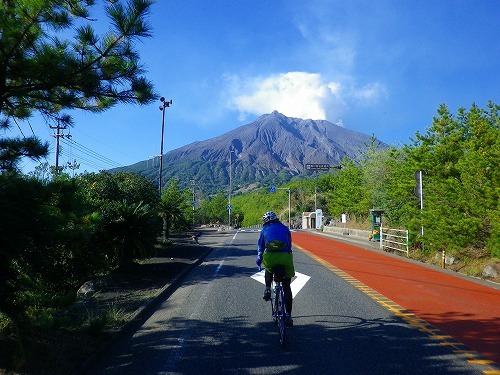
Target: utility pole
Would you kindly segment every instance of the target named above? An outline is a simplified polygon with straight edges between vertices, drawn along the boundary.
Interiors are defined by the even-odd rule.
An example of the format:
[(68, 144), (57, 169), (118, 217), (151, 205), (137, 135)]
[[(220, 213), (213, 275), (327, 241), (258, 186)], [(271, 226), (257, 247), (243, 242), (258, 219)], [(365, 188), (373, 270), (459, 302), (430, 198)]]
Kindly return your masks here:
[[(420, 170), (415, 172), (414, 176), (416, 181), (416, 185), (414, 190), (415, 194), (419, 199), (421, 215), (422, 215), (423, 207), (423, 197), (424, 199), (423, 192), (423, 174), (422, 170)], [(421, 226), (421, 234), (423, 237), (424, 233), (424, 228), (422, 224)]]
[(280, 188), (273, 186), (271, 186), (270, 192), (274, 192), (277, 190), (288, 190), (288, 227), (291, 228), (291, 189), (289, 188)]
[(317, 209), (317, 189), (318, 188), (314, 187), (314, 197), (315, 201), (314, 210), (316, 213)]
[(231, 214), (232, 208), (231, 204), (232, 190), (232, 153), (235, 153), (234, 149), (231, 149), (229, 153), (229, 186), (228, 205), (228, 225), (230, 228), (231, 224)]
[(288, 190), (288, 227), (291, 228), (291, 191), (289, 187)]
[[(415, 191), (415, 195), (419, 198), (420, 204), (420, 211), (421, 229), (422, 243), (421, 241), (422, 247), (422, 251), (424, 251), (424, 242), (423, 235), (424, 237), (423, 215), (423, 201), (424, 197), (423, 190), (423, 171), (421, 170), (417, 170), (414, 175), (416, 182)], [(443, 260), (444, 258), (444, 247), (443, 249)], [(444, 264), (443, 262), (443, 266), (444, 268)]]
[(172, 104), (172, 100), (168, 101), (169, 100), (166, 101), (164, 97), (161, 97), (160, 100), (162, 103), (159, 108), (162, 112), (162, 127), (161, 138), (160, 157), (159, 178), (159, 193), (161, 197), (162, 183), (162, 179), (163, 159), (163, 153), (164, 133), (165, 113), (165, 109), (171, 105)]
[(52, 135), (56, 140), (55, 164), (55, 173), (58, 174), (59, 172), (59, 162), (60, 144), (59, 139), (62, 138), (66, 138), (70, 139), (72, 135), (68, 134), (66, 135), (60, 132), (62, 130), (68, 129), (66, 125), (62, 126), (58, 122), (57, 126), (50, 126), (51, 129), (55, 129), (56, 133)]

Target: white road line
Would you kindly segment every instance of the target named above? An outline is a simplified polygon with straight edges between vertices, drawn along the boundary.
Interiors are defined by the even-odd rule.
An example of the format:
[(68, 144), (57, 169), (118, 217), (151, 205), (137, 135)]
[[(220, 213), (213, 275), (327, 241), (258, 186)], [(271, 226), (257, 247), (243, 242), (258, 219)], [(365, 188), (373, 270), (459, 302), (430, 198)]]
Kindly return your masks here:
[[(213, 287), (213, 280), (210, 283), (206, 284), (205, 288), (194, 309), (190, 316), (190, 320), (186, 325), (177, 340), (178, 346), (172, 349), (171, 353), (164, 365), (161, 374), (169, 374), (174, 373), (177, 366), (182, 357), (183, 350), (186, 343), (190, 338), (198, 319), (201, 317), (201, 313), (208, 302), (208, 297)], [(221, 260), (213, 274), (213, 279), (215, 279), (223, 266), (224, 260)]]

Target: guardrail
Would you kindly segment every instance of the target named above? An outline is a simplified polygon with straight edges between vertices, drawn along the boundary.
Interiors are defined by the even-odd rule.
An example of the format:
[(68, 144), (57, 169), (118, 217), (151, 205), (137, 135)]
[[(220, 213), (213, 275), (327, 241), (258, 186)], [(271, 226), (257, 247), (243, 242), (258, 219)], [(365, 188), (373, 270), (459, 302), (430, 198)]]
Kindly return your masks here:
[(380, 249), (382, 250), (389, 249), (404, 252), (406, 253), (407, 257), (409, 257), (409, 249), (408, 230), (395, 229), (391, 228), (382, 228), (381, 226), (380, 231), (381, 234), (380, 239)]

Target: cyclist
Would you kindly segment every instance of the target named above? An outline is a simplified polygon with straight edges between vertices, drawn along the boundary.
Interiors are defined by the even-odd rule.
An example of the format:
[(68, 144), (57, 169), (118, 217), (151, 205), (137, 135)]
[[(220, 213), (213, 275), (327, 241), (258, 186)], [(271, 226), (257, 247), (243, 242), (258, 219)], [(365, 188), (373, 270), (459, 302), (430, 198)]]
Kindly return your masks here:
[(291, 316), (293, 301), (291, 287), (291, 279), (295, 274), (293, 260), (291, 234), (289, 229), (283, 224), (279, 220), (275, 212), (269, 211), (262, 216), (263, 226), (258, 243), (257, 256), (256, 264), (260, 267), (262, 265), (265, 270), (265, 288), (263, 300), (269, 301), (271, 297), (272, 270), (275, 265), (283, 265), (285, 268), (285, 274), (282, 283), (284, 293), (286, 310), (288, 315), (286, 325), (289, 327), (293, 326), (293, 320)]

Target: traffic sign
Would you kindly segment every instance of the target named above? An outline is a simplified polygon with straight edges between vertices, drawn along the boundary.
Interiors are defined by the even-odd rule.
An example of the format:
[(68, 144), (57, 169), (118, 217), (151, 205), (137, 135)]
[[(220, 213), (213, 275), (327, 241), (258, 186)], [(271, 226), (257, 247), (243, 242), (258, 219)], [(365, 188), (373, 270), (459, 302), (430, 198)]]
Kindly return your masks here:
[(332, 167), (328, 164), (306, 164), (306, 169), (309, 170), (328, 170)]
[(232, 205), (227, 205), (227, 210), (232, 210)]

